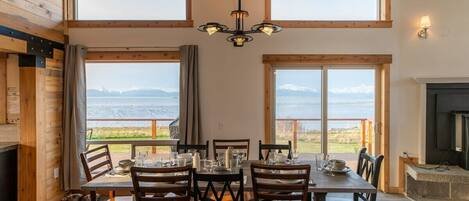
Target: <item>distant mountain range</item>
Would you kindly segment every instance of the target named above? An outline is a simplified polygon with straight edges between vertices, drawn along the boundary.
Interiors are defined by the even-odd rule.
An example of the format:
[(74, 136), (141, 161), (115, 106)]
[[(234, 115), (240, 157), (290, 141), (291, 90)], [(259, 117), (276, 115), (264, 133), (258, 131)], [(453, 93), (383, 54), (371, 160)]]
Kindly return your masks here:
[[(179, 95), (178, 92), (168, 92), (163, 90), (157, 89), (141, 89), (125, 91), (118, 91), (104, 90), (91, 89), (87, 90), (87, 97), (176, 97)], [(312, 97), (321, 97), (321, 92), (314, 91), (310, 90), (301, 90), (283, 89), (279, 89), (275, 92), (277, 96), (281, 96)], [(343, 92), (339, 93), (329, 92), (329, 96), (336, 98), (373, 98), (373, 93), (349, 93)]]
[(180, 94), (177, 92), (168, 92), (163, 90), (157, 89), (141, 89), (137, 90), (121, 91), (123, 92), (118, 91), (102, 90), (92, 89), (88, 89), (87, 92), (87, 96), (90, 97), (176, 97)]

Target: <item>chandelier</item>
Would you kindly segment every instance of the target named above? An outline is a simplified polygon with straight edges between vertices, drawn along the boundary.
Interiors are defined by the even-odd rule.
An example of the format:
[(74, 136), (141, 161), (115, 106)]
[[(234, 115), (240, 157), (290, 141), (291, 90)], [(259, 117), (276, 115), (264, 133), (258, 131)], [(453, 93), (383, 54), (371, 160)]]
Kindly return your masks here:
[(235, 30), (231, 30), (225, 25), (218, 23), (214, 22), (210, 22), (205, 24), (198, 27), (198, 30), (202, 32), (207, 32), (210, 36), (218, 32), (222, 33), (231, 34), (227, 39), (228, 42), (232, 42), (235, 47), (243, 47), (245, 43), (253, 40), (253, 38), (250, 34), (260, 33), (264, 33), (270, 36), (274, 33), (280, 32), (283, 29), (280, 26), (269, 23), (262, 23), (252, 26), (250, 30), (244, 30), (244, 19), (248, 17), (249, 13), (242, 9), (242, 5), (241, 0), (238, 0), (238, 9), (231, 12), (231, 16), (235, 18), (236, 22), (236, 26)]

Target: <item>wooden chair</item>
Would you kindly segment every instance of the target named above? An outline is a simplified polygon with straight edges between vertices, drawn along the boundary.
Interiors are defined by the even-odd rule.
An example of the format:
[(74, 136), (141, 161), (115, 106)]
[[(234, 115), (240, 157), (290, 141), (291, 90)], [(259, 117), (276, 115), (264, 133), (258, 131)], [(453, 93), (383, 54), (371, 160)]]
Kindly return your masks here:
[[(308, 190), (311, 165), (269, 165), (252, 163), (251, 166), (251, 173), (253, 189), (254, 200), (297, 200), (306, 201), (311, 198)], [(284, 181), (286, 182), (277, 182), (280, 180)]]
[(209, 142), (207, 139), (206, 144), (190, 145), (184, 144), (180, 144), (178, 140), (176, 147), (176, 149), (179, 154), (182, 153), (187, 153), (191, 151), (196, 151), (200, 153), (202, 155), (200, 156), (205, 156), (205, 159), (208, 159), (209, 155)]
[(229, 148), (227, 147), (232, 147), (233, 149), (240, 150), (246, 153), (246, 157), (248, 161), (249, 159), (249, 155), (250, 139), (234, 139), (228, 140), (216, 139), (214, 140), (213, 141), (213, 150), (214, 158), (216, 159), (218, 151), (223, 151), (227, 149)]
[(153, 168), (131, 167), (131, 173), (135, 196), (136, 201), (191, 201), (191, 190), (193, 169), (190, 165), (185, 167), (167, 168)]
[[(113, 170), (113, 166), (108, 145), (104, 145), (91, 149), (80, 154), (81, 161), (83, 166), (86, 177), (88, 182), (96, 178), (100, 177)], [(109, 192), (111, 200), (132, 200), (131, 197), (114, 197), (115, 192)], [(90, 200), (96, 200), (98, 196), (95, 191), (90, 191)]]
[[(197, 200), (206, 201), (212, 200), (211, 195), (217, 201), (225, 200), (224, 197), (225, 193), (229, 193), (231, 197), (231, 201), (244, 201), (244, 178), (243, 169), (240, 169), (237, 174), (214, 174), (206, 173), (208, 174), (194, 172), (194, 201), (199, 201)], [(232, 187), (233, 182), (240, 183), (236, 192), (235, 192)], [(200, 188), (200, 184), (206, 184), (206, 188), (204, 188), (205, 192)], [(224, 184), (221, 188), (217, 184)], [(218, 190), (221, 189), (221, 191)]]
[[(265, 160), (269, 158), (269, 155), (271, 151), (277, 151), (278, 153), (282, 153), (282, 150), (284, 150), (288, 151), (287, 157), (289, 158), (287, 159), (292, 159), (292, 145), (291, 141), (288, 141), (288, 144), (284, 145), (276, 144), (262, 144), (262, 142), (263, 141), (259, 140), (259, 160)], [(263, 151), (266, 151), (266, 155), (264, 158)]]
[[(366, 181), (370, 183), (376, 188), (378, 188), (381, 165), (381, 164), (385, 156), (381, 155), (377, 157), (370, 156), (370, 155), (366, 153), (368, 149), (364, 148), (359, 152), (359, 154), (357, 172), (357, 174), (363, 177)], [(377, 194), (375, 193), (371, 194), (359, 193), (355, 193), (354, 196), (354, 201), (359, 201), (357, 200), (361, 199), (365, 201), (376, 201), (377, 199)]]

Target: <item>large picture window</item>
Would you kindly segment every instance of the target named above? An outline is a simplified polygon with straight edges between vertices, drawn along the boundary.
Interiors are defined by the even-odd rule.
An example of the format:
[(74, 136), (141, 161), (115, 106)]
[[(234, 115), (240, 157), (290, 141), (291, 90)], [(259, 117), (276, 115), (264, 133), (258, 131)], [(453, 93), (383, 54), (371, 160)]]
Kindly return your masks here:
[(77, 0), (77, 20), (186, 20), (186, 0), (118, 0), (120, 1), (112, 0)]
[(383, 28), (392, 27), (391, 16), (391, 0), (266, 0), (266, 20), (288, 28)]

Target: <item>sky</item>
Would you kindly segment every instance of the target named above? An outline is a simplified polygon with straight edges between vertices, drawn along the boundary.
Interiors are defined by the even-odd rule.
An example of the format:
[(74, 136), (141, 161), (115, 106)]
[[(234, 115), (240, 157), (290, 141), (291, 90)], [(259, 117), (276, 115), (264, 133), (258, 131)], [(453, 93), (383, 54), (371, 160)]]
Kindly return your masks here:
[[(78, 0), (78, 19), (83, 20), (178, 20), (186, 20), (186, 9), (185, 4), (186, 0)], [(272, 19), (275, 20), (374, 20), (378, 19), (378, 0), (272, 0)]]
[(108, 64), (104, 63), (87, 63), (86, 67), (87, 85), (87, 89), (96, 89), (100, 90), (103, 89), (115, 91), (125, 91), (137, 89), (161, 89), (170, 92), (179, 91), (179, 63), (112, 63)]

